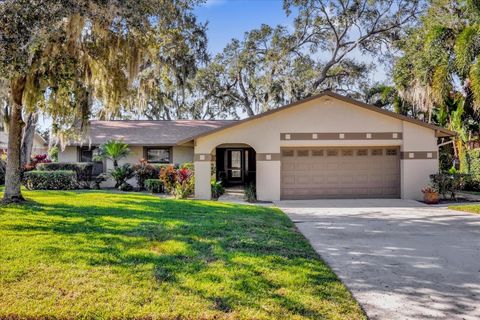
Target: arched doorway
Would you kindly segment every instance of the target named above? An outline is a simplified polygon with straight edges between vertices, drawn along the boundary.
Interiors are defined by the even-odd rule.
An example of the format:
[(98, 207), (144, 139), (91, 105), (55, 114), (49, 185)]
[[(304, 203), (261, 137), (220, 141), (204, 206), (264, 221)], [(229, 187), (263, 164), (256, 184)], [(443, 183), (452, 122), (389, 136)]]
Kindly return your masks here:
[(251, 185), (251, 184), (255, 185), (256, 179), (256, 152), (250, 145), (237, 143), (235, 144), (222, 144), (217, 146), (212, 152), (214, 155), (214, 172), (212, 172), (219, 182), (220, 180), (225, 187), (230, 187)]

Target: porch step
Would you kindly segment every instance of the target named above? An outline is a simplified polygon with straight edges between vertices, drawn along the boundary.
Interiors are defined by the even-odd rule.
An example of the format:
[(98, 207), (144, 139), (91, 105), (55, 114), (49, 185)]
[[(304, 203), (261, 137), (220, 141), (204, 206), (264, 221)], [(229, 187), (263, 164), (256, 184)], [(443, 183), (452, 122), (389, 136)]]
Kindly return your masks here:
[(228, 187), (225, 189), (225, 193), (219, 198), (219, 201), (234, 202), (240, 202), (244, 201), (245, 190), (244, 190), (243, 186), (237, 186), (233, 187)]

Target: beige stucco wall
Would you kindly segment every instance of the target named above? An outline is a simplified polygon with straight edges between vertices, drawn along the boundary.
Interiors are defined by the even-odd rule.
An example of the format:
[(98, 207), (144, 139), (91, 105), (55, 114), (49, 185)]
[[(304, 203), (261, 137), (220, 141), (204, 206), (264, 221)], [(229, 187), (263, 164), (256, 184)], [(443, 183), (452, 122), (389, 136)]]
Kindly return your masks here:
[(194, 153), (194, 149), (192, 144), (191, 146), (174, 146), (172, 149), (173, 156), (172, 154), (173, 162), (175, 164), (182, 164), (188, 162), (193, 162)]
[[(280, 147), (295, 146), (400, 146), (402, 151), (437, 151), (435, 131), (413, 124), (329, 97), (322, 97), (294, 107), (198, 138), (195, 145), (195, 154), (211, 154), (216, 146), (226, 143), (246, 143), (255, 149), (257, 153), (265, 153), (280, 154)], [(428, 183), (428, 176), (438, 170), (438, 160), (410, 160), (401, 160), (402, 176), (402, 197), (408, 199), (420, 199), (422, 195), (420, 191), (423, 186)], [(259, 200), (271, 201), (280, 199), (280, 160), (257, 161), (257, 195)], [(315, 133), (343, 133), (360, 132), (364, 133), (387, 132), (399, 132), (404, 134), (403, 140), (297, 140), (283, 141), (279, 138), (281, 133)], [(210, 175), (205, 174), (199, 170), (210, 170), (205, 161), (195, 161), (196, 175), (196, 197), (202, 199), (210, 199)]]
[[(45, 142), (37, 135), (35, 135), (33, 143), (32, 154), (32, 155), (39, 154), (46, 154), (48, 151), (48, 146), (45, 146)], [(8, 147), (8, 136), (6, 132), (1, 130), (0, 135), (0, 149), (7, 149)]]

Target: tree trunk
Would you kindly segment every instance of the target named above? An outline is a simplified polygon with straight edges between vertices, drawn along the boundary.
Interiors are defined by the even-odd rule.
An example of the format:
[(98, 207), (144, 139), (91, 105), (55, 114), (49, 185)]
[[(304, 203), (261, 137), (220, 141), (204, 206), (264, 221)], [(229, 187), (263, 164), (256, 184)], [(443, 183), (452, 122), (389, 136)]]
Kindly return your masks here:
[(22, 134), (24, 123), (22, 119), (22, 99), (26, 81), (25, 76), (12, 81), (10, 86), (11, 90), (12, 103), (8, 137), (8, 152), (6, 168), (5, 190), (3, 200), (5, 203), (25, 201), (21, 193), (21, 148)]
[(27, 118), (26, 124), (23, 133), (22, 143), (21, 150), (21, 165), (22, 169), (26, 164), (28, 164), (31, 157), (32, 152), (36, 126), (38, 117), (37, 113), (30, 113)]

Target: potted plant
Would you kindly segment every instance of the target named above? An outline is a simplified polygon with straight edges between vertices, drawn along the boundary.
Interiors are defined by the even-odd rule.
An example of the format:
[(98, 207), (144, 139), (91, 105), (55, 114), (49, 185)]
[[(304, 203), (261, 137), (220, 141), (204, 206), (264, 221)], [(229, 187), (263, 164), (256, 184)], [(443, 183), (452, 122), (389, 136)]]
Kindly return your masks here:
[(422, 189), (422, 193), (424, 194), (424, 202), (428, 204), (438, 204), (440, 199), (438, 191), (433, 187), (432, 186), (428, 186)]

